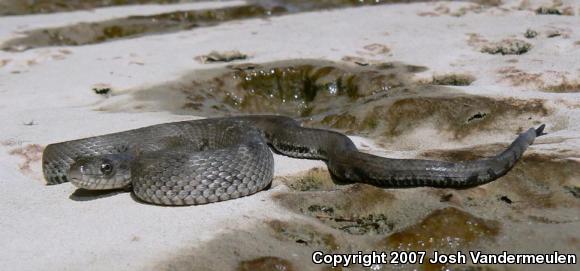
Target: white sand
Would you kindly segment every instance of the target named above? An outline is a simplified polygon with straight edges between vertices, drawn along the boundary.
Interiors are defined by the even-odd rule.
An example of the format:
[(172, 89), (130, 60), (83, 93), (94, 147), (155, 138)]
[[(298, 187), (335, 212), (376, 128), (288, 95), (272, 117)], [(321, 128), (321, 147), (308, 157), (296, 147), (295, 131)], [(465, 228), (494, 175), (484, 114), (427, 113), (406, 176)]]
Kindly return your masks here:
[[(564, 143), (534, 146), (540, 148), (578, 149), (580, 145), (580, 94), (554, 94), (535, 91), (537, 87), (528, 85), (514, 86), (497, 72), (501, 67), (514, 66), (523, 71), (542, 73), (546, 83), (557, 83), (563, 77), (580, 80), (579, 16), (537, 16), (531, 11), (510, 9), (521, 1), (506, 1), (505, 9), (493, 8), (480, 14), (470, 12), (460, 18), (444, 14), (436, 17), (416, 15), (422, 12), (432, 12), (442, 4), (453, 11), (472, 5), (467, 3), (431, 3), (381, 6), (301, 14), (274, 18), (225, 23), (218, 26), (79, 47), (43, 48), (17, 53), (0, 52), (0, 227), (0, 266), (5, 270), (133, 270), (146, 268), (180, 248), (194, 247), (224, 231), (246, 227), (265, 217), (282, 217), (290, 215), (270, 201), (271, 190), (241, 199), (208, 205), (180, 208), (167, 208), (136, 203), (127, 192), (89, 201), (76, 201), (68, 198), (76, 189), (71, 185), (44, 186), (39, 160), (33, 160), (29, 170), (20, 170), (24, 157), (10, 153), (33, 144), (42, 145), (165, 122), (191, 118), (162, 112), (138, 113), (105, 113), (94, 110), (104, 98), (94, 94), (91, 89), (95, 84), (108, 84), (116, 91), (130, 90), (174, 79), (193, 69), (223, 66), (219, 64), (204, 65), (195, 61), (194, 57), (214, 51), (236, 50), (253, 55), (252, 62), (300, 58), (312, 58), (338, 60), (345, 56), (359, 56), (385, 61), (398, 61), (430, 67), (418, 78), (429, 78), (433, 74), (467, 71), (475, 75), (478, 80), (471, 86), (462, 88), (465, 92), (497, 96), (537, 97), (551, 100), (559, 116), (566, 119), (562, 130), (543, 138), (560, 137), (568, 138)], [(0, 42), (19, 36), (18, 32), (40, 26), (54, 26), (81, 21), (93, 21), (129, 14), (148, 14), (183, 8), (203, 8), (237, 4), (220, 2), (181, 5), (107, 8), (88, 12), (10, 17), (0, 17)], [(483, 54), (467, 44), (468, 33), (477, 33), (487, 40), (494, 41), (517, 36), (519, 40), (528, 27), (541, 32), (537, 39), (527, 40), (535, 46), (529, 53), (519, 56), (496, 56)], [(276, 156), (276, 175), (289, 174), (324, 164), (314, 161), (299, 160)], [(388, 45), (391, 54), (370, 56), (360, 54), (364, 46), (373, 43)], [(567, 33), (567, 37), (545, 38), (544, 31), (558, 27)], [(437, 148), (437, 144), (425, 139), (420, 148)], [(568, 5), (574, 5), (575, 14), (580, 13), (578, 2), (564, 1)], [(503, 136), (486, 140), (506, 142), (512, 139)], [(413, 152), (402, 152), (393, 156), (411, 156)], [(29, 156), (38, 158), (40, 153), (32, 151)], [(543, 1), (531, 1), (534, 8)], [(505, 63), (509, 59), (517, 59), (518, 63)], [(370, 140), (356, 139), (370, 146)], [(385, 153), (373, 147), (374, 152)], [(23, 125), (32, 121), (34, 125)]]

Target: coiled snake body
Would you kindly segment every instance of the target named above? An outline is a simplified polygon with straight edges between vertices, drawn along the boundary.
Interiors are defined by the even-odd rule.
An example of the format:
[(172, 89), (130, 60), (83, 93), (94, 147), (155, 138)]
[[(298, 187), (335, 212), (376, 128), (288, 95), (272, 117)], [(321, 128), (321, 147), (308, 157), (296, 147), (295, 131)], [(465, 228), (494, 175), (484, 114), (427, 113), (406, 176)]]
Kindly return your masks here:
[(70, 181), (78, 187), (88, 189), (112, 189), (132, 186), (134, 194), (145, 202), (164, 205), (193, 205), (227, 200), (249, 195), (264, 189), (272, 181), (274, 164), (269, 145), (277, 152), (292, 157), (325, 160), (333, 177), (343, 181), (366, 183), (382, 187), (411, 187), (422, 186), (462, 188), (475, 186), (492, 181), (502, 176), (520, 159), (524, 152), (543, 131), (544, 125), (524, 132), (503, 152), (491, 158), (454, 163), (442, 161), (407, 159), (392, 159), (359, 152), (351, 140), (338, 132), (302, 127), (291, 118), (280, 116), (242, 116), (166, 123), (127, 131), (48, 145), (43, 152), (43, 173), (49, 185)]

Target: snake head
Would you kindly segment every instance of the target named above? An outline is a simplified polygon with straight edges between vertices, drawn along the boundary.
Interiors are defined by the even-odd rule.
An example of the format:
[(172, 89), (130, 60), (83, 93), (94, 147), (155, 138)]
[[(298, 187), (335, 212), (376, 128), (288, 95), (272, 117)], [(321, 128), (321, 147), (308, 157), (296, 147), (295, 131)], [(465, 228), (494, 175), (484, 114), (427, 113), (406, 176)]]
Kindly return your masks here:
[(92, 190), (118, 189), (127, 187), (131, 182), (131, 166), (132, 156), (127, 154), (112, 154), (89, 157), (82, 157), (76, 158), (69, 171), (69, 177), (72, 184), (80, 188)]

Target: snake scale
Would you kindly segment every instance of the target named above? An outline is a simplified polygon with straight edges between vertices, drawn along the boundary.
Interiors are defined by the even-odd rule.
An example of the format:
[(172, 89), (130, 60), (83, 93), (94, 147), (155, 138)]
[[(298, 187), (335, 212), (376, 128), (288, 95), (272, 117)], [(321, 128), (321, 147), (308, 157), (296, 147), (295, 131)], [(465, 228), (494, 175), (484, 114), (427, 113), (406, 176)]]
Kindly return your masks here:
[(48, 145), (43, 152), (43, 173), (49, 185), (71, 181), (76, 187), (93, 190), (112, 189), (132, 187), (135, 196), (145, 202), (162, 205), (195, 205), (227, 200), (253, 194), (267, 187), (272, 182), (274, 162), (270, 146), (274, 151), (291, 157), (324, 160), (334, 178), (349, 183), (366, 183), (382, 187), (412, 187), (423, 186), (461, 188), (472, 187), (492, 181), (506, 174), (522, 156), (524, 152), (542, 132), (545, 126), (530, 129), (519, 135), (507, 149), (494, 157), (483, 159), (460, 162), (408, 159), (391, 159), (360, 152), (346, 135), (333, 131), (302, 127), (292, 118), (280, 116), (259, 116), (229, 117), (165, 123), (137, 129)]

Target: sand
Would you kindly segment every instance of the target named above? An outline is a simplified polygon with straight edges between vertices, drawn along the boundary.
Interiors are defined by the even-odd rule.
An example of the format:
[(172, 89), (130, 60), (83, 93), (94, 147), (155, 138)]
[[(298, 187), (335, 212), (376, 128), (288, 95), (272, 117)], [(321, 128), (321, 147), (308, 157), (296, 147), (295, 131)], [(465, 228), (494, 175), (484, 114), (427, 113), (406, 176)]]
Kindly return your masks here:
[[(272, 18), (227, 22), (216, 26), (77, 47), (47, 47), (18, 52), (0, 52), (0, 214), (1, 266), (7, 270), (151, 270), (154, 266), (170, 269), (165, 263), (176, 255), (183, 257), (183, 251), (198, 251), (221, 235), (257, 228), (265, 219), (295, 220), (301, 217), (278, 204), (271, 196), (289, 189), (279, 181), (272, 189), (245, 198), (208, 205), (179, 208), (158, 207), (135, 202), (128, 193), (89, 197), (75, 194), (76, 188), (70, 184), (46, 186), (42, 176), (40, 161), (42, 148), (47, 144), (161, 123), (196, 118), (164, 111), (132, 112), (107, 112), (98, 110), (102, 105), (125, 99), (132, 91), (177, 79), (195, 70), (223, 66), (227, 64), (202, 64), (194, 58), (215, 51), (237, 50), (250, 55), (253, 63), (300, 58), (312, 58), (339, 61), (348, 55), (375, 61), (396, 61), (429, 67), (427, 71), (416, 74), (416, 80), (430, 80), (435, 74), (468, 73), (477, 77), (471, 85), (457, 88), (467, 94), (545, 100), (554, 113), (546, 117), (548, 135), (540, 139), (530, 151), (545, 154), (568, 153), (566, 159), (580, 162), (580, 96), (579, 92), (555, 93), (541, 91), (544, 87), (557, 85), (565, 81), (578, 84), (580, 79), (580, 22), (578, 1), (562, 1), (574, 11), (575, 16), (535, 15), (534, 8), (552, 1), (506, 1), (502, 6), (479, 10), (469, 3), (453, 3), (445, 2), (389, 5), (297, 14)], [(58, 26), (84, 21), (94, 21), (136, 14), (151, 14), (181, 9), (211, 8), (243, 4), (242, 1), (158, 6), (154, 5), (105, 8), (88, 11), (11, 17), (0, 17), (0, 42), (20, 36), (22, 31), (39, 27)], [(359, 146), (376, 154), (397, 157), (414, 157), (424, 150), (467, 147), (481, 144), (510, 142), (514, 135), (510, 133), (482, 133), (457, 142), (437, 137), (430, 141), (425, 135), (436, 134), (432, 125), (417, 127), (409, 137), (378, 145), (371, 138), (353, 137)], [(480, 48), (505, 39), (520, 39), (534, 46), (526, 54), (501, 56), (482, 53)], [(315, 167), (325, 167), (323, 162), (293, 159), (276, 155), (276, 176), (290, 176)], [(562, 211), (569, 222), (561, 227), (578, 252), (578, 205)], [(389, 53), (378, 53), (363, 49), (370, 44), (382, 44), (389, 48)], [(94, 87), (112, 88), (112, 95), (108, 97), (94, 94)], [(535, 39), (526, 39), (523, 35), (528, 28), (540, 32)], [(548, 39), (549, 31), (559, 31), (560, 35)], [(522, 2), (529, 2), (529, 7), (521, 9)], [(569, 181), (578, 188), (579, 179)]]

